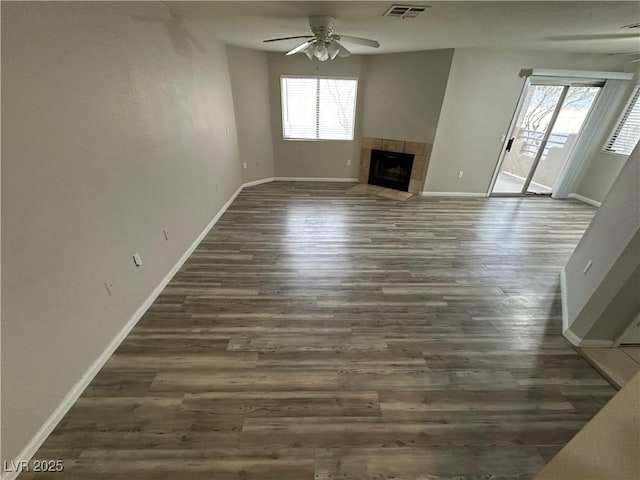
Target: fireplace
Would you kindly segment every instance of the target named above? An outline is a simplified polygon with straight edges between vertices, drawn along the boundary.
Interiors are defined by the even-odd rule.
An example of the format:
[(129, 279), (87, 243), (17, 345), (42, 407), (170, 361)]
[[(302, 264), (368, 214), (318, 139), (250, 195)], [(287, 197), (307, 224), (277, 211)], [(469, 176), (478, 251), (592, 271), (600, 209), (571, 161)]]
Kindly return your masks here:
[(390, 188), (403, 191), (408, 191), (414, 159), (414, 154), (400, 153), (378, 150), (372, 150), (370, 163), (368, 183), (374, 185)]
[[(382, 185), (410, 193), (415, 194), (422, 191), (427, 171), (431, 149), (431, 144), (408, 140), (388, 139), (376, 137), (362, 137), (359, 176), (359, 183), (368, 184)], [(390, 155), (398, 158), (385, 160), (395, 161), (397, 165), (391, 164), (386, 172), (380, 170), (380, 165), (373, 169), (374, 159), (373, 161), (374, 151), (377, 158), (378, 153)], [(399, 170), (393, 170), (394, 166), (409, 169), (409, 179), (407, 180), (405, 175), (399, 175)], [(403, 159), (411, 157), (412, 161), (408, 162)], [(408, 188), (406, 183), (408, 181)]]

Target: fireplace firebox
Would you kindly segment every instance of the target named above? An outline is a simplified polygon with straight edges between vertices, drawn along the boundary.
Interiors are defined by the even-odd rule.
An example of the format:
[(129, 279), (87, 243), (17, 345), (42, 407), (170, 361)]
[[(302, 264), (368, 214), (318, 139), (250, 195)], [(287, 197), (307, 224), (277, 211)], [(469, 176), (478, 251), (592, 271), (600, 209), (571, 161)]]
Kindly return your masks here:
[(408, 191), (414, 158), (414, 154), (400, 153), (378, 150), (371, 150), (371, 156), (368, 183), (374, 185), (390, 188), (403, 191)]

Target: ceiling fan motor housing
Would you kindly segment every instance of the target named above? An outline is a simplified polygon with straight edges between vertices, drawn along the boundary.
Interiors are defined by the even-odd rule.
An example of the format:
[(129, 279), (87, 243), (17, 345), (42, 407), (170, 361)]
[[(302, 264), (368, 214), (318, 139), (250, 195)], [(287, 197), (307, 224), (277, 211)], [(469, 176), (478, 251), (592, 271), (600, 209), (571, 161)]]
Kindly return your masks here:
[(309, 17), (309, 25), (312, 32), (318, 40), (326, 42), (330, 41), (330, 37), (333, 32), (334, 22), (334, 18), (329, 16), (323, 15), (313, 15)]

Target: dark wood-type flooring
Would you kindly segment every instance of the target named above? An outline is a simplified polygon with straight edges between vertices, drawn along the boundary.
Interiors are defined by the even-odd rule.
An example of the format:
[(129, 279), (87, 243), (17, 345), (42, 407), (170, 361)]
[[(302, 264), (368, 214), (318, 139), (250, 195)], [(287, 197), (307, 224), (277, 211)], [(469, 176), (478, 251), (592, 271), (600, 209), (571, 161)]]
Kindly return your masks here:
[(350, 184), (312, 183), (271, 183), (244, 190), (178, 273), (33, 458), (65, 459), (64, 474), (24, 474), (20, 479), (215, 480), (239, 479), (308, 480), (529, 479), (616, 393), (562, 337), (559, 273), (596, 210), (573, 201), (542, 199), (438, 199), (414, 197), (405, 202), (349, 192)]

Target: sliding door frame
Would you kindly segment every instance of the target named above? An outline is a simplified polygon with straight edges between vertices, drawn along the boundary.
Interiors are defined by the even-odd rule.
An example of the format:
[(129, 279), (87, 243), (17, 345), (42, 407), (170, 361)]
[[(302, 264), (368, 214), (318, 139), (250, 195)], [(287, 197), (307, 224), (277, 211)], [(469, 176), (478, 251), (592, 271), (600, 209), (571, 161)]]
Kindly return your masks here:
[(497, 162), (486, 196), (486, 197), (495, 196), (514, 196), (511, 194), (500, 194), (502, 193), (493, 194), (492, 192), (499, 175), (504, 158), (507, 153), (506, 147), (515, 129), (518, 118), (523, 106), (527, 91), (531, 84), (532, 77), (526, 77), (523, 83), (517, 103), (507, 132), (503, 140), (503, 144)]
[[(597, 79), (590, 79), (550, 77), (527, 77), (521, 90), (519, 99), (502, 146), (500, 154), (486, 196), (501, 197), (513, 197), (538, 196), (551, 197), (553, 192), (541, 194), (527, 191), (530, 185), (556, 121), (561, 111), (569, 89), (573, 87), (599, 87), (600, 89), (593, 101), (578, 134), (579, 142), (583, 130), (605, 84), (605, 80)], [(493, 193), (493, 189), (497, 180), (507, 152), (507, 146), (515, 128), (529, 88), (537, 85), (560, 86), (564, 87), (549, 123), (549, 127), (544, 135), (521, 191), (512, 193), (500, 192)], [(567, 161), (572, 160), (568, 157)]]

